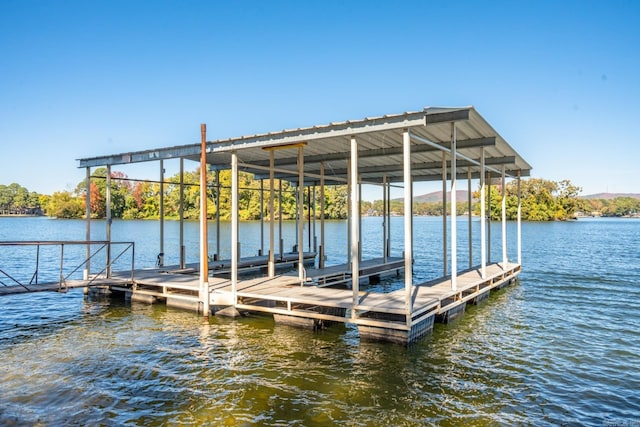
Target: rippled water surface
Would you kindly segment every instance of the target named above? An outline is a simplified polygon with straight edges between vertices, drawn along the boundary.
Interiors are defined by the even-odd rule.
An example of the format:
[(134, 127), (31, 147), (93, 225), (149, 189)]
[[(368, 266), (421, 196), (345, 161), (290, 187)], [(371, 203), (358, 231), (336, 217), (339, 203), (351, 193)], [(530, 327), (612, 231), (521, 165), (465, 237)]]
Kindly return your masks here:
[[(640, 424), (640, 220), (583, 220), (571, 223), (523, 224), (523, 270), (519, 284), (497, 292), (481, 306), (469, 306), (464, 316), (450, 325), (435, 324), (434, 333), (410, 347), (360, 341), (356, 327), (340, 325), (315, 333), (275, 324), (270, 317), (254, 315), (235, 320), (212, 318), (207, 322), (193, 313), (108, 299), (86, 298), (81, 291), (0, 297), (0, 425), (367, 425), (636, 425)], [(84, 239), (83, 223), (35, 219), (0, 218), (0, 240), (33, 239), (32, 235)], [(416, 276), (428, 278), (439, 274), (442, 261), (439, 239), (441, 221), (430, 218), (416, 218), (416, 258)], [(114, 232), (136, 240), (136, 253), (152, 264), (157, 251), (157, 243), (149, 240), (157, 223), (116, 223)], [(364, 250), (375, 256), (380, 219), (367, 218), (362, 226), (369, 237)], [(326, 243), (335, 262), (340, 262), (347, 244), (338, 240)], [(499, 227), (492, 231), (494, 258), (501, 256)], [(514, 224), (508, 224), (509, 257), (515, 258)], [(333, 236), (343, 235), (344, 223), (333, 223)], [(245, 238), (243, 250), (252, 251), (259, 246)], [(197, 224), (192, 227), (197, 252)], [(458, 252), (467, 251), (464, 240)], [(394, 235), (401, 242), (399, 229)]]

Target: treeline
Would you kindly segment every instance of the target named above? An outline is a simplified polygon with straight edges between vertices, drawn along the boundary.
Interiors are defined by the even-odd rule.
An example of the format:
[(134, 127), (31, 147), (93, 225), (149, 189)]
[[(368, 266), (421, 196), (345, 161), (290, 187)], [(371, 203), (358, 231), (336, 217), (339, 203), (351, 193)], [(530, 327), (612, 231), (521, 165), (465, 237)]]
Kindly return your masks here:
[[(558, 182), (532, 178), (533, 179), (522, 180), (520, 185), (522, 213), (522, 220), (539, 221), (564, 220), (574, 218), (580, 206), (578, 196), (582, 188), (574, 186), (568, 179)], [(487, 188), (485, 196), (486, 209), (492, 220), (500, 220), (502, 216), (502, 188), (496, 184)], [(506, 201), (506, 214), (508, 221), (517, 219), (518, 197), (517, 181), (512, 181), (505, 187)], [(439, 216), (443, 215), (443, 202), (413, 202), (413, 214)], [(364, 211), (374, 215), (382, 214), (383, 208), (383, 201), (377, 200), (373, 202), (364, 202)], [(471, 214), (480, 215), (480, 191), (473, 192)], [(390, 202), (392, 215), (402, 215), (404, 211), (404, 203), (400, 200), (393, 200)], [(456, 207), (457, 215), (469, 214), (469, 207), (467, 202), (457, 202)], [(447, 203), (446, 212), (450, 215), (450, 203)]]
[[(160, 216), (160, 192), (164, 192), (163, 209), (165, 218), (176, 219), (180, 217), (180, 176), (177, 174), (167, 179), (161, 188), (161, 183), (130, 180), (123, 172), (111, 171), (111, 213), (113, 218), (130, 219), (154, 219)], [(227, 170), (219, 172), (219, 182), (215, 181), (216, 177), (215, 173), (209, 173), (207, 185), (208, 189), (207, 217), (211, 219), (216, 218), (218, 204), (220, 219), (227, 220), (231, 218), (231, 172)], [(62, 218), (79, 218), (85, 216), (86, 184), (84, 180), (77, 185), (75, 192), (59, 192), (52, 195), (46, 203), (46, 215)], [(259, 220), (261, 211), (260, 180), (254, 180), (250, 174), (239, 172), (239, 216), (241, 220)], [(183, 173), (183, 215), (185, 219), (198, 219), (200, 211), (200, 169)], [(89, 185), (91, 214), (93, 218), (104, 218), (106, 214), (106, 184), (107, 168), (99, 168), (94, 171)], [(282, 180), (282, 198), (280, 199), (280, 182), (276, 179), (275, 186), (276, 191), (274, 208), (277, 218), (281, 210), (283, 219), (295, 219), (297, 202), (296, 187)], [(325, 191), (325, 217), (331, 219), (343, 219), (347, 216), (346, 193), (345, 186), (326, 186)], [(267, 219), (269, 196), (267, 180), (263, 183), (264, 195), (262, 202), (263, 215)], [(319, 188), (316, 188), (315, 200), (316, 208), (316, 216), (320, 216), (320, 201)], [(305, 206), (309, 206), (309, 199), (314, 200), (314, 193), (305, 188)], [(309, 215), (307, 210), (303, 215)]]
[(9, 185), (0, 185), (0, 215), (42, 215), (40, 196), (37, 192), (31, 192), (26, 188), (16, 183), (13, 183)]
[[(520, 188), (523, 220), (536, 221), (570, 220), (581, 214), (600, 216), (640, 216), (640, 199), (621, 197), (612, 200), (579, 198), (581, 188), (574, 185), (567, 179), (558, 182), (533, 178), (521, 180)], [(111, 175), (111, 209), (113, 218), (130, 219), (154, 219), (160, 216), (160, 191), (164, 192), (164, 218), (179, 218), (180, 200), (179, 174), (169, 177), (162, 187), (160, 183), (134, 180), (115, 170)], [(75, 190), (55, 192), (51, 195), (40, 195), (17, 184), (0, 185), (0, 215), (35, 215), (42, 214), (59, 218), (81, 218), (85, 217), (86, 182), (80, 181)], [(220, 171), (218, 184), (214, 173), (208, 173), (208, 195), (207, 216), (211, 219), (217, 216), (217, 200), (219, 196), (220, 218), (227, 221), (231, 215), (231, 171)], [(261, 207), (260, 192), (260, 181), (252, 179), (252, 175), (240, 172), (239, 188), (239, 216), (241, 220), (255, 220), (260, 218)], [(183, 201), (184, 219), (198, 219), (200, 207), (199, 168), (192, 172), (184, 172)], [(94, 170), (89, 189), (92, 218), (104, 218), (106, 214), (106, 167)], [(331, 219), (344, 219), (347, 215), (347, 186), (326, 186), (325, 191), (325, 217)], [(275, 213), (277, 218), (281, 209), (283, 219), (294, 219), (296, 214), (296, 187), (282, 181), (282, 200), (278, 196), (280, 184), (276, 179)], [(500, 220), (502, 213), (502, 190), (499, 185), (492, 185), (486, 195), (486, 205), (492, 220)], [(506, 216), (509, 221), (517, 218), (517, 182), (513, 181), (506, 185)], [(413, 212), (417, 215), (441, 216), (443, 212), (442, 202), (413, 202)], [(319, 187), (315, 187), (315, 197), (313, 189), (305, 188), (305, 217), (309, 216), (308, 205), (315, 200), (316, 217), (320, 217), (320, 200)], [(382, 199), (371, 202), (362, 201), (362, 215), (381, 215), (383, 211)], [(390, 202), (392, 215), (404, 215), (403, 200), (395, 199)], [(268, 180), (263, 182), (264, 194), (262, 209), (264, 217), (268, 219)], [(479, 190), (473, 193), (472, 214), (480, 215)], [(457, 215), (468, 214), (467, 202), (458, 202)], [(450, 207), (449, 203), (446, 208), (449, 214)]]
[(583, 214), (593, 216), (617, 217), (636, 216), (640, 216), (640, 199), (625, 196), (612, 199), (580, 199), (579, 209)]

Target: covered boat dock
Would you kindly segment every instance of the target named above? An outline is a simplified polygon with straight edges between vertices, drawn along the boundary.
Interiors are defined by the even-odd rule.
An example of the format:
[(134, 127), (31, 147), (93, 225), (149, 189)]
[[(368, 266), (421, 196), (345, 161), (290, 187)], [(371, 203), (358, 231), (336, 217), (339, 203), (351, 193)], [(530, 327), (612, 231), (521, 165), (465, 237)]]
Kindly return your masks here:
[[(186, 265), (181, 223), (179, 266), (164, 267), (161, 260), (157, 269), (123, 274), (121, 283), (109, 286), (136, 299), (152, 302), (158, 300), (196, 310), (207, 316), (213, 312), (259, 311), (273, 313), (277, 322), (315, 326), (331, 322), (356, 323), (362, 337), (405, 343), (413, 342), (430, 331), (436, 318), (447, 320), (462, 312), (467, 302), (483, 299), (492, 290), (513, 282), (521, 270), (520, 202), (518, 195), (517, 260), (507, 258), (505, 181), (529, 175), (531, 167), (491, 126), (473, 107), (449, 108), (428, 107), (422, 110), (213, 141), (206, 140), (206, 126), (202, 125), (200, 143), (79, 159), (79, 167), (86, 168), (87, 186), (91, 183), (91, 168), (107, 167), (107, 241), (112, 234), (109, 192), (112, 166), (141, 162), (160, 162), (160, 186), (164, 183), (164, 160), (179, 159), (181, 187), (184, 160), (200, 162), (200, 259), (197, 265)], [(414, 283), (412, 269), (414, 262), (414, 245), (425, 245), (429, 242), (413, 242), (413, 186), (417, 181), (442, 181), (444, 211), (449, 206), (449, 214), (442, 217), (442, 275), (424, 283)], [(253, 265), (240, 256), (238, 198), (240, 171), (251, 173), (265, 184), (260, 197), (266, 197), (267, 254), (259, 253)], [(207, 220), (207, 176), (222, 170), (231, 170), (231, 238), (227, 241), (216, 240), (215, 262), (219, 263), (220, 245), (228, 245), (231, 255), (224, 278), (210, 267)], [(328, 185), (346, 185), (348, 193), (347, 259), (342, 265), (325, 266), (324, 189)], [(360, 205), (362, 184), (373, 184), (383, 188), (382, 237), (377, 258), (368, 260), (362, 258)], [(285, 253), (282, 241), (275, 241), (276, 216), (274, 200), (278, 195), (276, 180), (286, 181), (297, 187), (297, 242), (292, 253)], [(502, 260), (489, 262), (485, 196), (492, 181), (498, 179), (502, 193)], [(456, 191), (461, 180), (468, 185), (469, 265), (458, 265), (457, 208)], [(391, 187), (401, 187), (403, 192), (403, 248), (392, 248), (403, 257), (391, 256), (390, 237)], [(306, 208), (320, 219), (319, 244), (304, 252), (303, 214), (305, 210), (304, 188), (319, 188), (319, 201), (309, 196)], [(404, 286), (390, 293), (379, 293), (360, 289), (362, 279), (399, 272)], [(472, 236), (471, 217), (471, 181), (479, 182), (481, 210), (479, 236)], [(275, 269), (285, 257), (295, 268), (294, 272)], [(90, 202), (87, 196), (87, 240), (90, 240), (91, 217)], [(159, 252), (164, 253), (163, 220), (161, 216)], [(480, 251), (480, 265), (472, 265), (473, 251)], [(254, 268), (251, 277), (242, 274), (247, 265)], [(106, 277), (112, 279), (120, 274), (109, 270)], [(92, 276), (88, 265), (85, 276)], [(447, 193), (454, 195), (447, 201)]]

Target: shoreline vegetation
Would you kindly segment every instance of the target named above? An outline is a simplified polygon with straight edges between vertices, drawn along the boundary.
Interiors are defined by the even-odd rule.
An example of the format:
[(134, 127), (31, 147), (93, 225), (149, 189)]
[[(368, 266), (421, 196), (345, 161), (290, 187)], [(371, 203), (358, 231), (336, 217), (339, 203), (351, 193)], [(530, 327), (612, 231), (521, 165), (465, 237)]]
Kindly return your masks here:
[[(583, 190), (567, 180), (557, 182), (537, 178), (521, 179), (522, 219), (528, 221), (562, 221), (591, 216), (600, 217), (640, 217), (640, 199), (625, 196), (608, 199), (582, 198), (578, 195)], [(180, 178), (178, 174), (171, 177), (162, 186), (156, 182), (129, 179), (123, 172), (111, 171), (111, 199), (112, 217), (120, 219), (158, 219), (160, 210), (160, 191), (164, 191), (164, 211), (166, 219), (178, 219), (180, 206), (179, 199)], [(83, 179), (73, 191), (58, 191), (49, 196), (32, 192), (16, 183), (6, 185), (0, 184), (0, 216), (45, 216), (68, 219), (85, 217), (86, 183)], [(260, 181), (254, 179), (250, 174), (240, 173), (239, 214), (241, 220), (256, 220), (260, 218), (260, 211), (264, 208), (264, 217), (268, 219), (268, 181), (263, 185), (265, 196), (262, 204), (260, 198)], [(220, 182), (216, 184), (214, 174), (209, 174), (209, 200), (207, 214), (211, 220), (217, 215), (216, 206), (220, 206), (220, 219), (230, 219), (231, 191), (230, 171), (220, 171)], [(183, 213), (186, 220), (198, 220), (200, 203), (199, 168), (194, 171), (184, 173)], [(92, 175), (89, 189), (92, 218), (106, 218), (106, 168), (97, 168)], [(347, 187), (343, 186), (325, 186), (325, 219), (345, 219), (347, 215)], [(283, 219), (294, 219), (296, 215), (296, 188), (282, 181), (282, 201), (278, 200), (280, 182), (276, 181), (275, 213), (282, 212)], [(502, 188), (494, 183), (485, 197), (491, 220), (499, 220), (501, 216)], [(437, 201), (418, 201), (414, 198), (413, 209), (415, 216), (441, 216), (443, 212), (442, 197)], [(517, 184), (514, 180), (505, 186), (507, 220), (517, 219)], [(365, 216), (380, 216), (383, 210), (383, 200), (361, 202), (361, 214)], [(320, 204), (319, 187), (306, 187), (305, 192), (305, 206), (315, 202), (315, 217), (320, 217)], [(404, 215), (403, 199), (391, 199), (391, 216)], [(479, 189), (472, 194), (472, 215), (480, 215)], [(458, 202), (457, 215), (469, 215), (467, 200)], [(305, 219), (314, 215), (314, 210), (304, 212)], [(218, 185), (220, 189), (218, 203), (216, 196)]]

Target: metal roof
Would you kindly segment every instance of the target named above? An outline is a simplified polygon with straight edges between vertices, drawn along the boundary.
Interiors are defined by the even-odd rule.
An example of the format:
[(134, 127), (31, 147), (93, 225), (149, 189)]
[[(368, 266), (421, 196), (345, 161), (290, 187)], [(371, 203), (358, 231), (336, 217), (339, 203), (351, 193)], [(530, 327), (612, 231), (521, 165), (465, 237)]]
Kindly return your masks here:
[[(350, 158), (350, 139), (355, 136), (358, 145), (358, 172), (363, 182), (380, 183), (385, 175), (388, 181), (403, 181), (402, 147), (404, 130), (408, 130), (411, 136), (411, 152), (412, 174), (415, 181), (442, 180), (442, 152), (449, 149), (451, 142), (451, 123), (455, 121), (458, 158), (457, 169), (461, 177), (466, 177), (470, 169), (473, 178), (479, 177), (481, 148), (484, 148), (486, 167), (498, 172), (504, 164), (507, 175), (529, 176), (531, 167), (490, 125), (472, 106), (456, 108), (429, 107), (420, 111), (366, 118), (360, 120), (337, 122), (324, 125), (292, 129), (207, 142), (207, 161), (213, 170), (229, 169), (231, 164), (231, 152), (237, 152), (240, 169), (255, 174), (259, 179), (268, 177), (270, 151), (274, 152), (276, 177), (294, 182), (298, 180), (296, 144), (304, 143), (304, 173), (308, 182), (317, 181), (323, 162), (326, 182), (345, 182), (347, 174), (347, 164)], [(199, 162), (201, 150), (201, 143), (89, 158), (79, 159), (79, 167), (92, 167), (154, 161), (162, 159), (183, 158)], [(447, 153), (447, 164), (451, 159)], [(282, 149), (268, 150), (274, 147)]]

